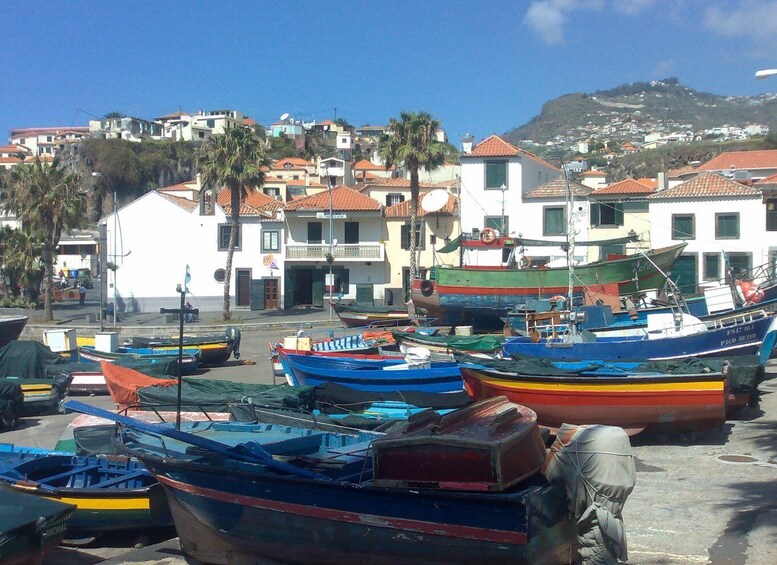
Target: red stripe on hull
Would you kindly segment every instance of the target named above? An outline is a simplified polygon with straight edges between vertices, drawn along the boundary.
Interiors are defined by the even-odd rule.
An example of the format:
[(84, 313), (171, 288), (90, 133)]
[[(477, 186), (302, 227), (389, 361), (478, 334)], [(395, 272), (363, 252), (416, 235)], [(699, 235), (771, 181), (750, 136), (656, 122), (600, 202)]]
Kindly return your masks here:
[(158, 480), (169, 487), (202, 497), (218, 500), (225, 503), (236, 504), (312, 518), (331, 520), (367, 526), (371, 526), (435, 535), (497, 543), (503, 543), (519, 545), (527, 543), (527, 534), (518, 532), (498, 531), (475, 527), (431, 522), (349, 512), (340, 510), (288, 503), (215, 490), (188, 484), (159, 474)]

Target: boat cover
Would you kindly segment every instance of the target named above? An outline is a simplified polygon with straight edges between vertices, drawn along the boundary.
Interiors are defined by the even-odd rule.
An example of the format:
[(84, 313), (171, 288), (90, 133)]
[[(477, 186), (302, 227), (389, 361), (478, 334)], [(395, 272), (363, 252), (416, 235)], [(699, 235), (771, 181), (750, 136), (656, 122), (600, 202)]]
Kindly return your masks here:
[(23, 393), (20, 385), (16, 382), (5, 380), (0, 380), (0, 430), (7, 424), (10, 425), (21, 412), (23, 401)]
[(155, 386), (161, 388), (171, 387), (177, 385), (177, 379), (161, 379), (146, 375), (136, 370), (104, 361), (100, 361), (100, 366), (104, 376), (109, 393), (116, 404), (122, 407), (139, 404), (138, 389)]
[(625, 533), (622, 516), (622, 509), (636, 482), (636, 471), (628, 437), (625, 431), (619, 427), (596, 425), (579, 426), (563, 424), (559, 430), (542, 471), (549, 480), (560, 479), (565, 483), (571, 513), (577, 521), (580, 560), (583, 565), (613, 565), (628, 559)]
[(51, 351), (48, 347), (37, 341), (17, 340), (0, 347), (0, 378), (42, 378), (46, 376), (46, 365), (64, 364), (68, 362), (63, 357)]

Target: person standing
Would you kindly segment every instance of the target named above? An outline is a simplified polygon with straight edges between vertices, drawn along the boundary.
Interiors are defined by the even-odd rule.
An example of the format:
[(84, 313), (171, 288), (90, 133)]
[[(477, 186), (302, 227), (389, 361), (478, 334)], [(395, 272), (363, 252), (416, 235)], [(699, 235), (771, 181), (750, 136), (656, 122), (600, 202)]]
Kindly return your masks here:
[(80, 305), (84, 305), (85, 297), (86, 293), (86, 289), (83, 283), (84, 282), (80, 282), (78, 292), (79, 290), (79, 303)]

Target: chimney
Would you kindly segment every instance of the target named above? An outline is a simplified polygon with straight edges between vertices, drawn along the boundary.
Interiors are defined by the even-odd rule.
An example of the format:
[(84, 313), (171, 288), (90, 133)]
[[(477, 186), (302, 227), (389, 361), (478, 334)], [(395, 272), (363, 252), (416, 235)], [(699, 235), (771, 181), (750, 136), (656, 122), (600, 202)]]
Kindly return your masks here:
[(657, 173), (657, 191), (660, 192), (668, 188), (668, 183), (667, 172), (663, 171)]
[(465, 154), (471, 154), (473, 145), (474, 138), (471, 134), (467, 133), (461, 137), (462, 149)]

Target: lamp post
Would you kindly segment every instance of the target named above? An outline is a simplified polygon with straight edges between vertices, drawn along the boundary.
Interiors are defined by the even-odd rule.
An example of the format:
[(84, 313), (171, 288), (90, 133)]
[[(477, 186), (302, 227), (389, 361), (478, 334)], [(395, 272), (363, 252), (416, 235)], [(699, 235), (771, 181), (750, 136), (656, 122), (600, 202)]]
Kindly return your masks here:
[(333, 198), (332, 194), (333, 190), (331, 178), (328, 176), (327, 182), (329, 195), (329, 252), (328, 256), (329, 270), (329, 322), (333, 320), (332, 303), (333, 305), (333, 265), (334, 259), (333, 250)]
[[(117, 322), (117, 256), (117, 227), (118, 223), (117, 208), (117, 197), (116, 190), (112, 192), (114, 223), (114, 227), (112, 235), (113, 245), (113, 262), (112, 276), (113, 292), (113, 326), (115, 329)], [(105, 177), (99, 172), (95, 171), (91, 173), (91, 176), (105, 179)], [(101, 327), (102, 325), (102, 310), (101, 312)], [(105, 180), (107, 186), (107, 180)]]
[(507, 186), (503, 183), (500, 188), (502, 196), (501, 224), (501, 236), (504, 237), (506, 236), (505, 229), (505, 223), (506, 225), (505, 216), (505, 191), (507, 190)]

